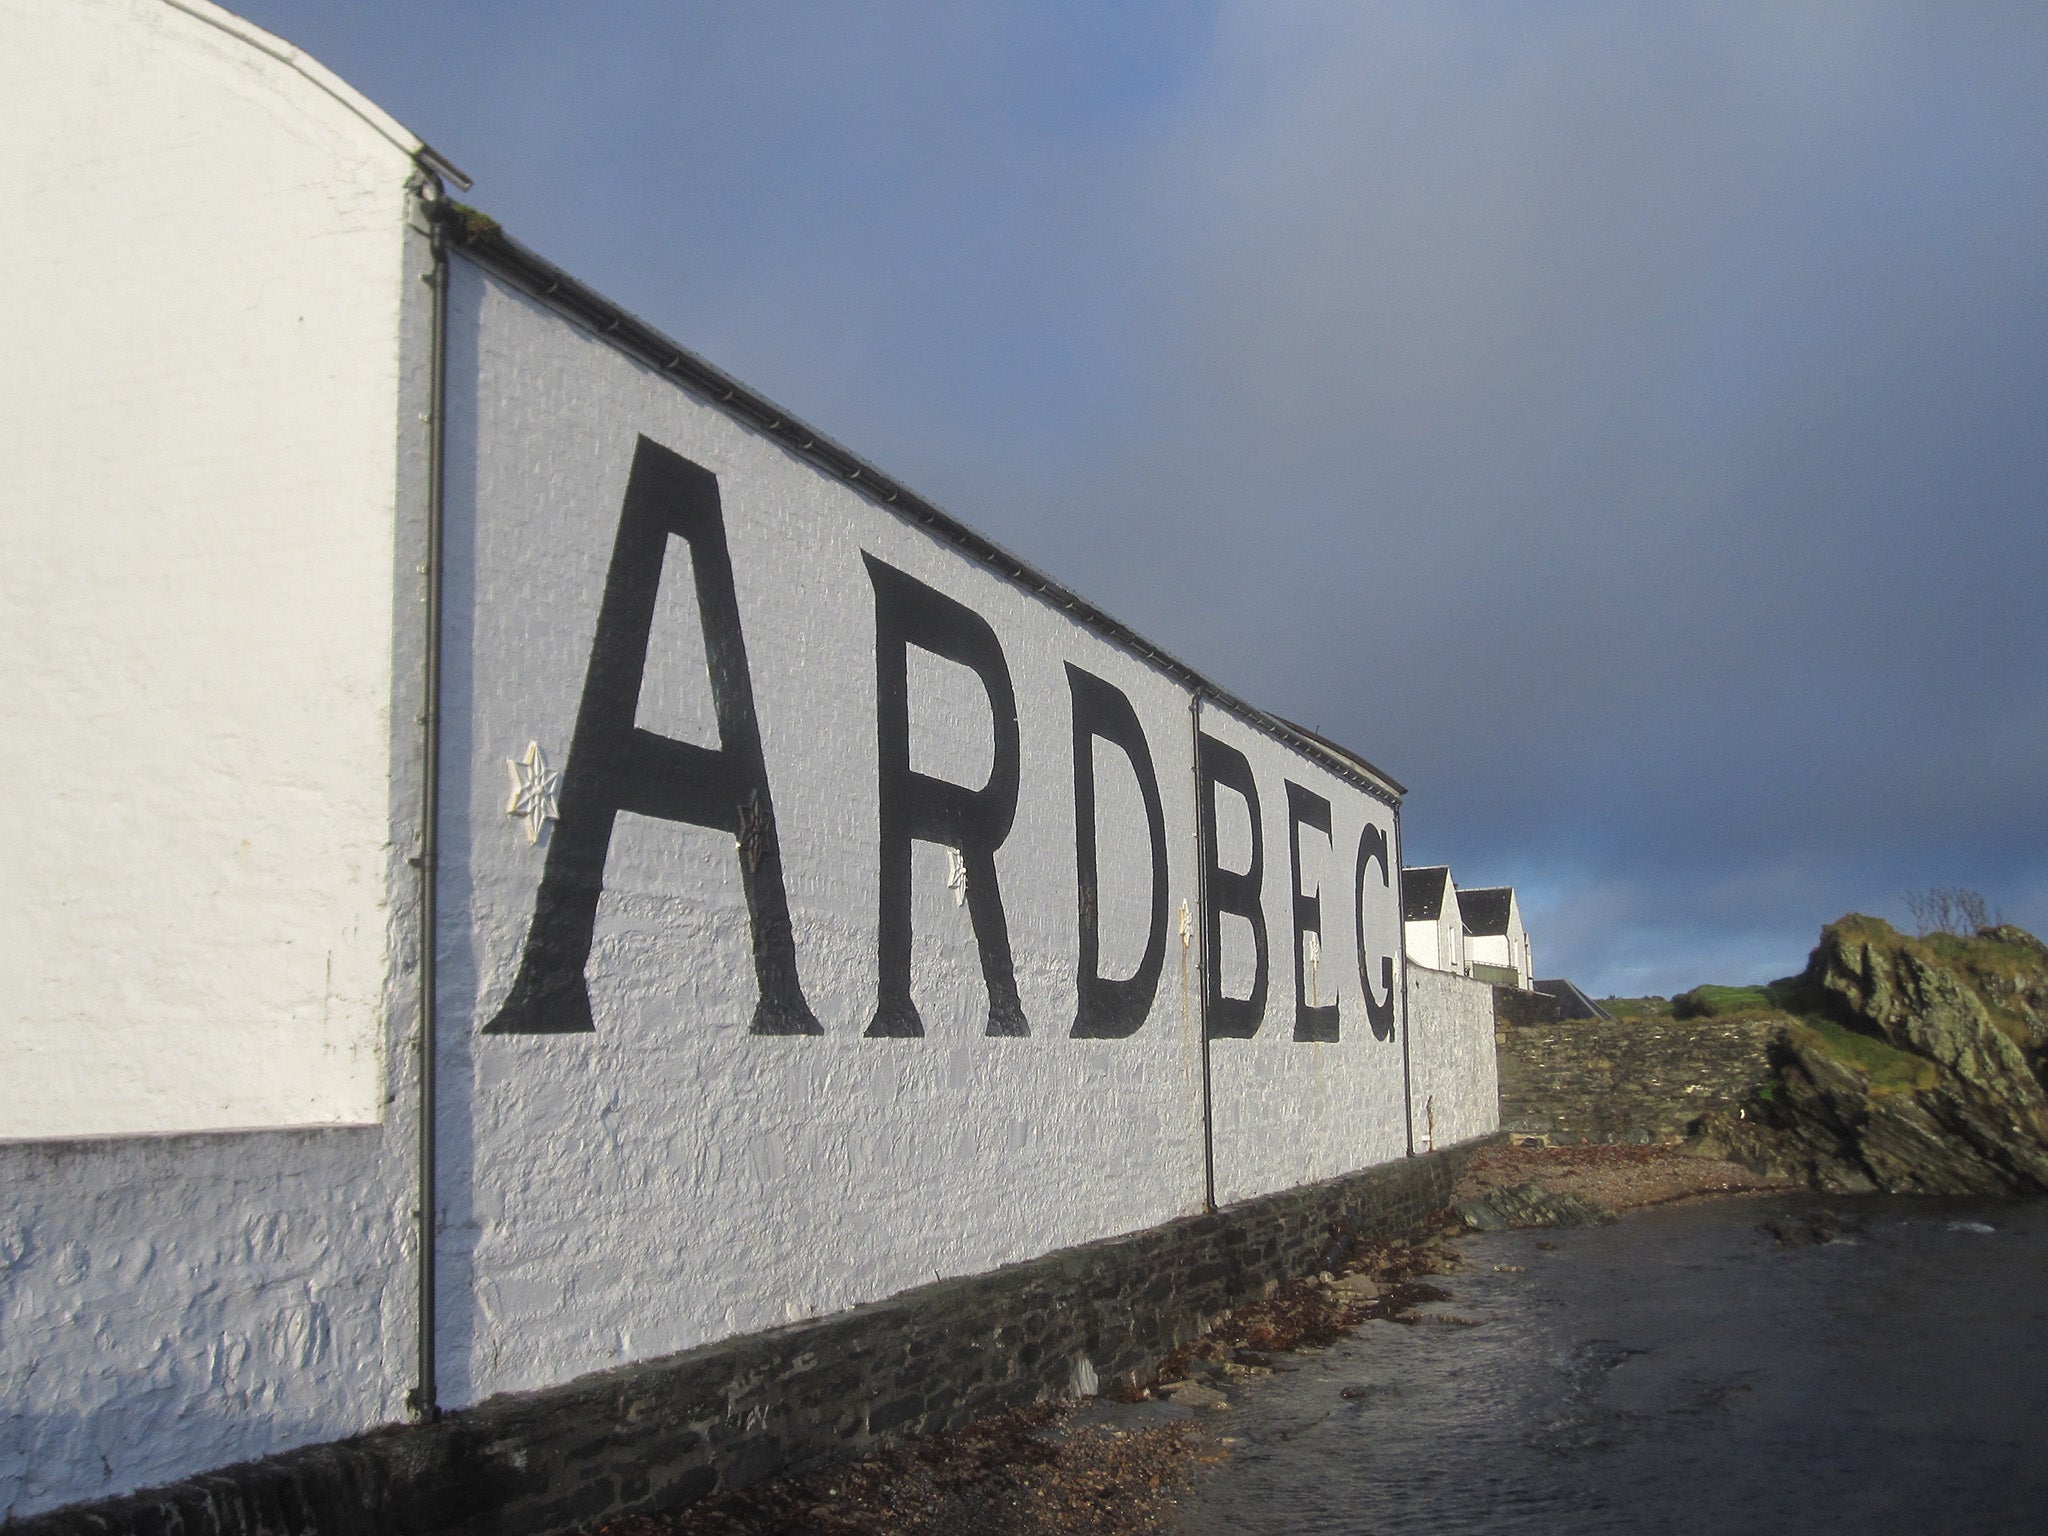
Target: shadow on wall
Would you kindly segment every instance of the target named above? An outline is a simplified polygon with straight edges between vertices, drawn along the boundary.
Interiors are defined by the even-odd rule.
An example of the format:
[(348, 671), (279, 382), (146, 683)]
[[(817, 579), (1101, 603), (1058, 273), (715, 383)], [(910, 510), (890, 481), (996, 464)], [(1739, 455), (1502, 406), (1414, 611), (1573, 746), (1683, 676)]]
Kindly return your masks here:
[[(139, 1424), (160, 1421), (165, 1412), (176, 1412), (178, 1441), (209, 1447), (203, 1470), (209, 1473), (276, 1454), (279, 1447), (315, 1445), (335, 1439), (335, 1426), (305, 1415), (273, 1410), (254, 1413), (239, 1411), (224, 1398), (200, 1408), (166, 1386), (144, 1389), (94, 1410), (10, 1412), (0, 1433), (0, 1522), (122, 1491), (121, 1479), (134, 1480)], [(193, 1468), (179, 1461), (173, 1471), (142, 1475), (144, 1488), (192, 1474)], [(101, 1487), (93, 1489), (79, 1470), (98, 1467)]]

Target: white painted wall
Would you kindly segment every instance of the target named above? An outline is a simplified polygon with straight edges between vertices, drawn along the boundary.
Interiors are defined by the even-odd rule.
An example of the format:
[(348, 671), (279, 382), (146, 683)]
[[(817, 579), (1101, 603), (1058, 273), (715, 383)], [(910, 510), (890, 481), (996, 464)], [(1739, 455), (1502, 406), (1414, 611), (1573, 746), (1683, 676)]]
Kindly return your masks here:
[[(416, 1016), (414, 976), (391, 967), (381, 1001), (394, 1080), (380, 1125), (0, 1143), (0, 1460), (0, 1520), (162, 1484), (242, 1460), (343, 1437), (400, 1419), (414, 1372), (415, 1093), (409, 1079)], [(422, 675), (416, 553), (423, 546), (430, 303), (427, 240), (416, 233), (408, 243), (401, 344), (400, 578), (392, 714), (417, 719)], [(391, 944), (401, 954), (416, 951), (416, 915), (405, 855), (418, 844), (418, 741), (402, 731), (389, 743), (394, 824), (387, 853)]]
[[(1226, 1204), (1392, 1160), (1406, 1154), (1401, 1035), (1399, 876), (1392, 809), (1274, 738), (1204, 701), (1201, 729), (1247, 755), (1258, 787), (1263, 838), (1264, 904), (1270, 970), (1264, 1021), (1250, 1039), (1219, 1038), (1210, 1042), (1216, 1199)], [(1331, 838), (1303, 829), (1303, 889), (1320, 894), (1322, 931), (1310, 1000), (1339, 1005), (1339, 1040), (1329, 1043), (1296, 1040), (1296, 952), (1286, 782), (1290, 779), (1331, 802)], [(1375, 862), (1363, 887), (1366, 946), (1379, 996), (1378, 956), (1394, 956), (1393, 1037), (1374, 1038), (1364, 1010), (1355, 924), (1360, 892), (1353, 884), (1359, 839), (1369, 821), (1386, 837), (1393, 870), (1385, 884)], [(1254, 952), (1248, 923), (1225, 917), (1221, 969), (1224, 995), (1243, 998), (1251, 992)], [(1223, 866), (1247, 869), (1250, 839), (1241, 796), (1219, 788), (1218, 846)]]
[(1454, 881), (1446, 881), (1449, 886), (1442, 909), (1437, 918), (1405, 922), (1403, 926), (1408, 957), (1412, 963), (1457, 975), (1464, 974), (1468, 963), (1467, 940), (1458, 911)]
[(0, 280), (8, 293), (7, 366), (0, 370), (0, 655), (0, 735), (13, 745), (9, 792), (0, 799), (0, 1140), (375, 1121), (381, 1100), (401, 247), (410, 159), (385, 118), (212, 7), (159, 0), (0, 0)]
[(0, 649), (0, 726), (17, 750), (0, 830), (0, 1266), (0, 1519), (132, 1490), (399, 1419), (412, 1368), (412, 1113), (392, 1050), (412, 1026), (408, 978), (386, 955), (411, 952), (405, 855), (417, 844), (418, 582), (426, 378), (426, 240), (407, 231), (411, 136), (310, 60), (201, 0), (0, 0), (0, 270), (11, 296), (0, 392)]
[[(443, 1399), (453, 1406), (795, 1319), (1196, 1211), (1204, 1195), (1192, 709), (1186, 688), (546, 309), (458, 261), (452, 327), (442, 1056)], [(0, 374), (9, 472), (0, 536), (0, 724), (24, 749), (0, 831), (11, 861), (0, 899), (0, 1299), (0, 1511), (19, 1516), (394, 1421), (412, 1376), (410, 1018), (407, 854), (417, 842), (418, 559), (424, 478), (425, 240), (406, 228), (410, 136), (312, 63), (197, 0), (0, 0), (0, 205), (37, 214), (0, 223), (20, 367)], [(505, 814), (506, 764), (534, 741), (565, 764), (634, 444), (643, 433), (717, 475), (784, 858), (799, 971), (822, 1036), (748, 1034), (756, 992), (733, 835), (625, 814), (613, 839), (588, 974), (597, 1029), (582, 1035), (479, 1035), (510, 987), (549, 849)], [(1364, 825), (1392, 832), (1392, 809), (1256, 727), (1209, 710), (1203, 727), (1251, 756), (1261, 789), (1271, 963), (1268, 1015), (1254, 1039), (1214, 1041), (1217, 1197), (1226, 1202), (1382, 1162), (1404, 1151), (1399, 988), (1393, 1039), (1371, 1037), (1358, 993), (1352, 868)], [(912, 981), (924, 1038), (867, 1039), (877, 986), (875, 601), (863, 553), (952, 596), (994, 627), (1017, 692), (1022, 790), (997, 866), (1028, 1035), (989, 1038), (978, 947), (939, 846), (914, 851)], [(1077, 942), (1071, 664), (1127, 694), (1148, 738), (1166, 826), (1168, 946), (1150, 1015), (1129, 1039), (1073, 1039)], [(1096, 745), (1103, 970), (1126, 975), (1143, 949), (1151, 849), (1129, 764)], [(912, 653), (910, 754), (918, 770), (966, 786), (988, 774), (994, 731), (982, 687), (958, 666)], [(639, 723), (705, 745), (716, 735), (684, 558), (672, 551)], [(1332, 838), (1305, 844), (1304, 876), (1325, 905), (1315, 995), (1339, 1000), (1338, 1042), (1295, 1042), (1287, 777), (1332, 802)], [(1368, 953), (1395, 952), (1399, 876), (1366, 889)]]
[(1498, 1086), (1492, 989), (1489, 984), (1420, 965), (1408, 970), (1410, 1041), (1411, 1105), (1414, 1144), (1418, 1152), (1434, 1151), (1493, 1133), (1499, 1128)]
[(412, 1355), (411, 1270), (402, 1164), (393, 1165), (385, 1126), (185, 1137), (15, 1144), (0, 1150), (0, 1291), (6, 1299), (0, 1358), (7, 1410), (0, 1417), (0, 1520), (152, 1486), (297, 1446), (333, 1440), (401, 1417)]
[(1504, 935), (1486, 935), (1474, 934), (1467, 937), (1467, 958), (1471, 963), (1513, 968), (1514, 959), (1510, 938)]
[[(1189, 696), (1097, 635), (515, 291), (458, 261), (451, 333), (459, 383), (451, 411), (449, 668), (443, 942), (447, 1151), (446, 1313), (474, 1324), (451, 1339), (443, 1376), (456, 1403), (853, 1305), (943, 1275), (966, 1274), (1198, 1210), (1203, 1196), (1199, 1047), (1192, 956), (1184, 989), (1178, 909), (1195, 901)], [(825, 1035), (769, 1039), (747, 1033), (757, 993), (732, 835), (624, 814), (611, 846), (589, 975), (594, 1034), (478, 1035), (511, 989), (547, 854), (507, 812), (507, 761), (537, 741), (554, 764), (566, 762), (627, 478), (642, 433), (717, 475), (788, 884), (801, 978)], [(929, 1031), (924, 1039), (866, 1039), (877, 996), (876, 601), (864, 552), (950, 594), (989, 620), (1001, 641), (1017, 693), (1023, 779), (1014, 826), (996, 861), (1029, 1036), (990, 1039), (978, 948), (938, 845), (915, 847), (913, 992)], [(1149, 1021), (1129, 1040), (1073, 1039), (1077, 929), (1069, 661), (1117, 684), (1138, 708), (1158, 773), (1169, 856), (1170, 950)], [(638, 718), (645, 729), (716, 744), (703, 652), (684, 557), (671, 554)], [(993, 749), (987, 696), (965, 668), (912, 653), (912, 762), (963, 786), (985, 781)], [(1102, 752), (1104, 971), (1135, 967), (1150, 890), (1150, 847), (1122, 755)]]

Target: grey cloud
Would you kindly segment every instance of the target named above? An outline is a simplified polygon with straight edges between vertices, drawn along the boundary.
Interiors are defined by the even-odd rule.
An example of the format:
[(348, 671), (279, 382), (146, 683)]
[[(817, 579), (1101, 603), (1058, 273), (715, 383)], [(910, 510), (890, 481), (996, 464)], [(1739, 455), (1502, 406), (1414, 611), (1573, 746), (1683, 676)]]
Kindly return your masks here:
[(1598, 991), (1758, 978), (1795, 968), (1822, 921), (1932, 882), (1979, 884), (2015, 918), (2048, 928), (2048, 654), (2037, 593), (2048, 552), (2048, 13), (2031, 6), (1165, 6), (1105, 33), (1099, 7), (607, 8), (332, 9), (276, 0), (251, 12), (309, 47), (482, 177), (477, 197), (522, 236), (1230, 684), (1362, 750), (1411, 784), (1409, 854), (1524, 886), (1542, 960)]

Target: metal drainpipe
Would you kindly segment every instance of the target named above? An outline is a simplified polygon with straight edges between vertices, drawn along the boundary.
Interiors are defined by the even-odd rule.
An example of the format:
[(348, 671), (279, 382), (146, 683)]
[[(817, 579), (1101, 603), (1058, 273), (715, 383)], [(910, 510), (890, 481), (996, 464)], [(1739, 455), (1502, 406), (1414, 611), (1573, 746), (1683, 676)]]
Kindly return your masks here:
[(419, 877), (419, 1025), (417, 1345), (419, 1377), (407, 1403), (416, 1418), (430, 1422), (439, 1418), (436, 1326), (437, 1168), (437, 1080), (438, 844), (442, 673), (444, 480), (445, 476), (449, 259), (440, 208), (443, 192), (438, 178), (428, 175), (434, 194), (429, 211), (433, 268), (428, 280), (433, 292), (427, 523), (424, 577), (425, 643), (422, 724), (422, 824), (419, 854), (413, 861)]
[(1397, 922), (1397, 952), (1399, 956), (1402, 994), (1401, 1036), (1403, 1066), (1405, 1131), (1408, 1157), (1415, 1156), (1410, 1039), (1412, 1024), (1412, 996), (1409, 986), (1409, 968), (1405, 942), (1405, 912), (1401, 870), (1404, 866), (1401, 826), (1401, 805), (1398, 801), (1393, 805), (1395, 870), (1393, 877)]
[(1194, 785), (1197, 889), (1196, 940), (1198, 957), (1198, 1019), (1202, 1092), (1205, 1210), (1213, 1214), (1217, 1210), (1215, 1174), (1210, 1025), (1208, 1003), (1210, 966), (1219, 960), (1208, 953), (1209, 916), (1208, 855), (1202, 839), (1203, 793), (1199, 764), (1201, 737), (1199, 717), (1202, 695), (1198, 689), (1191, 694), (1190, 709)]

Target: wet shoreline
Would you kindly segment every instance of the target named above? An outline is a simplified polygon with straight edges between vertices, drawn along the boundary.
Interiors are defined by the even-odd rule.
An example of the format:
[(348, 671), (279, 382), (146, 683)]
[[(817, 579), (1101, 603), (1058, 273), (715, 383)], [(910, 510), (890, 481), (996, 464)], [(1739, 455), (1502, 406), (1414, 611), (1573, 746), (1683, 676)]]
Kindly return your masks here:
[(1253, 1536), (1261, 1532), (1622, 1533), (2002, 1531), (2042, 1529), (2048, 1487), (2048, 1377), (2048, 1204), (1817, 1195), (1800, 1190), (1730, 1191), (1740, 1173), (1662, 1148), (1495, 1149), (1460, 1187), (1461, 1198), (1529, 1179), (1629, 1208), (1607, 1225), (1455, 1234), (1343, 1253), (1325, 1273), (1242, 1310), (1167, 1362), (1149, 1393), (1027, 1408), (843, 1468), (724, 1496), (684, 1513), (615, 1522), (609, 1536), (737, 1536), (741, 1533), (1177, 1532), (1184, 1536)]
[[(1214, 1430), (1229, 1459), (1195, 1484), (1169, 1529), (1196, 1536), (1269, 1532), (1747, 1532), (1925, 1532), (2041, 1529), (2048, 1495), (2048, 1376), (2048, 1212), (2043, 1206), (1786, 1193), (1649, 1208), (1599, 1229), (1489, 1233), (1460, 1240), (1466, 1270), (1441, 1282), (1451, 1295), (1412, 1328), (1376, 1321), (1325, 1351), (1293, 1357), (1274, 1377), (1238, 1389)], [(1823, 1209), (1838, 1218), (1839, 1241), (1799, 1241)], [(1796, 1235), (1790, 1244), (1764, 1226), (1774, 1220)]]

